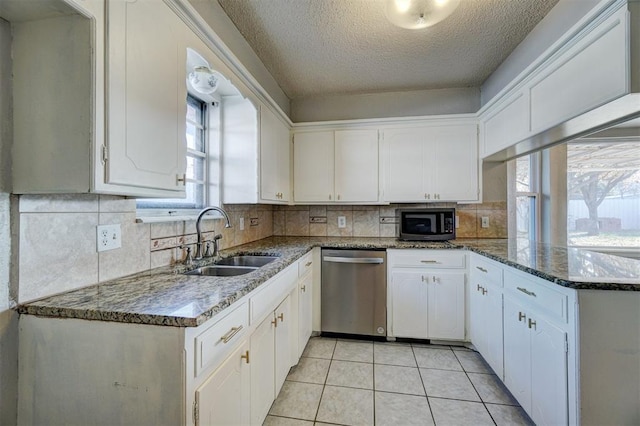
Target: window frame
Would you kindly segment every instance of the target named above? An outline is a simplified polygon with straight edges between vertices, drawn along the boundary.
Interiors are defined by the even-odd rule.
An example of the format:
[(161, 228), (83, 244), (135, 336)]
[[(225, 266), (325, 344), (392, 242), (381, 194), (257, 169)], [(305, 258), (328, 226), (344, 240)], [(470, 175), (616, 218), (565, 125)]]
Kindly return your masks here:
[[(219, 103), (214, 100), (206, 100), (189, 92), (185, 101), (186, 104), (199, 104), (202, 124), (192, 121), (185, 116), (185, 123), (194, 125), (202, 132), (203, 144), (203, 151), (186, 147), (185, 162), (191, 157), (203, 160), (203, 181), (187, 176), (185, 184), (202, 184), (202, 206), (189, 207), (180, 203), (186, 201), (186, 198), (177, 198), (173, 199), (165, 198), (160, 199), (148, 198), (137, 198), (136, 203), (136, 214), (138, 222), (159, 222), (189, 220), (194, 220), (202, 209), (210, 204), (215, 197), (210, 189), (212, 185), (220, 186), (220, 163), (213, 167), (211, 162), (220, 161), (219, 135), (212, 135), (212, 129), (210, 125), (212, 121), (212, 114), (219, 114)], [(211, 178), (217, 175), (217, 182), (212, 182)], [(165, 200), (175, 200), (175, 202), (162, 203)], [(218, 215), (210, 215), (209, 219), (214, 218)], [(219, 172), (213, 174), (214, 169)], [(217, 191), (218, 198), (221, 191)], [(217, 140), (215, 144), (213, 138)], [(214, 204), (219, 204), (220, 200)]]
[(542, 179), (542, 164), (541, 153), (538, 151), (518, 157), (518, 158), (529, 157), (529, 191), (517, 191), (517, 158), (511, 160), (511, 167), (508, 168), (508, 178), (510, 191), (508, 209), (513, 212), (512, 216), (509, 221), (508, 234), (509, 238), (518, 238), (517, 207), (517, 199), (523, 197), (527, 197), (532, 205), (530, 208), (531, 215), (528, 226), (529, 232), (529, 241), (535, 242), (539, 242), (541, 238), (541, 201)]

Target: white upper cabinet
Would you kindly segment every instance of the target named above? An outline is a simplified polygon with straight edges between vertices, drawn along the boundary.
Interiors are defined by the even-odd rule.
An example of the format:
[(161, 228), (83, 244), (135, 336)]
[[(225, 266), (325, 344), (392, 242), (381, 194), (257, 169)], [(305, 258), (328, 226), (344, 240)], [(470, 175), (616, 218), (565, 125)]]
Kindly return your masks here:
[(334, 138), (333, 131), (323, 131), (321, 132), (297, 133), (294, 137), (294, 202), (334, 202)]
[(13, 155), (14, 193), (103, 193), (137, 196), (181, 197), (184, 193), (183, 175), (185, 171), (186, 59), (185, 39), (189, 29), (172, 9), (163, 1), (112, 1), (87, 0), (73, 4), (78, 7), (78, 13), (45, 20), (25, 21), (15, 25), (14, 50), (14, 104), (16, 144)]
[(379, 186), (378, 181), (379, 170), (378, 159), (378, 130), (342, 130), (335, 132), (335, 161), (334, 165), (335, 185), (335, 200), (339, 202), (377, 202)]
[(614, 99), (628, 92), (629, 88), (629, 75), (627, 34), (629, 30), (627, 26), (628, 17), (626, 8), (622, 8), (579, 41), (569, 44), (569, 48), (534, 80), (529, 88), (531, 103), (531, 126), (534, 133), (542, 131)]
[(305, 132), (296, 133), (294, 137), (294, 202), (317, 202), (330, 203), (334, 202), (373, 203), (378, 202), (378, 130), (350, 130)]
[(530, 109), (528, 92), (521, 91), (511, 95), (490, 111), (484, 119), (481, 128), (482, 135), (481, 150), (482, 154), (488, 154), (496, 152), (508, 146), (525, 138), (530, 133)]
[(394, 128), (383, 131), (382, 155), (383, 173), (383, 200), (389, 202), (470, 201), (477, 201), (479, 197), (478, 183), (477, 124), (452, 124), (450, 125), (427, 125), (420, 127)]
[(268, 108), (263, 106), (260, 110), (260, 165), (261, 187), (260, 191), (261, 199), (265, 201), (276, 202), (288, 202), (290, 198), (290, 134), (289, 127)]
[(565, 35), (562, 41), (541, 56), (533, 69), (514, 84), (514, 88), (507, 92), (481, 113), (482, 141), (481, 157), (486, 157), (550, 129), (557, 125), (631, 92), (630, 61), (631, 37), (629, 11), (622, 1), (610, 6), (619, 10), (606, 10), (591, 21), (586, 29), (573, 29), (574, 33)]
[(184, 175), (186, 167), (186, 144), (185, 140), (186, 112), (186, 26), (176, 14), (163, 2), (133, 1), (107, 1), (107, 14), (108, 76), (107, 81), (108, 95), (107, 183), (184, 192)]

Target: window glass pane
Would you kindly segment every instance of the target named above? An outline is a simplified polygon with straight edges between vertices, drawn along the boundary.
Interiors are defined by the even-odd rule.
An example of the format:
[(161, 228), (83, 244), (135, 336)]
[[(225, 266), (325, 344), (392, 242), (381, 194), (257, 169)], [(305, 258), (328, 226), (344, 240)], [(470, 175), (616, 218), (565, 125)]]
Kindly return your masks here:
[(203, 181), (205, 176), (204, 169), (205, 171), (205, 159), (196, 157), (187, 156), (187, 167), (186, 174), (188, 179)]
[(194, 208), (200, 208), (204, 207), (204, 185), (199, 183), (187, 182), (186, 187), (187, 198), (187, 202)]
[(536, 210), (536, 197), (532, 196), (516, 196), (516, 229), (517, 233), (516, 237), (531, 240), (536, 240), (535, 218)]
[(531, 185), (531, 181), (530, 158), (532, 158), (528, 155), (516, 159), (516, 192), (532, 192)]
[(186, 127), (186, 132), (187, 148), (203, 152), (205, 151), (204, 146), (204, 130), (197, 128), (194, 124), (187, 122)]
[(568, 244), (575, 246), (620, 247), (640, 247), (640, 141), (615, 142), (610, 140), (606, 141), (569, 143), (567, 149), (567, 216)]

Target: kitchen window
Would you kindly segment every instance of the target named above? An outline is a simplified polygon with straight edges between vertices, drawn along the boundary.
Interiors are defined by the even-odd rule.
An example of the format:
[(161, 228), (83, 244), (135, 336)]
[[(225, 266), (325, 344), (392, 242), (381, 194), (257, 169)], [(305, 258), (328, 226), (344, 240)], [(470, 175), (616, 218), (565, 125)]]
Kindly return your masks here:
[(604, 251), (619, 252), (626, 250), (637, 250), (640, 245), (640, 170), (640, 138), (636, 137), (622, 138), (587, 138), (567, 144), (567, 242), (569, 246), (604, 249)]
[(510, 206), (510, 211), (515, 212), (511, 215), (510, 222), (509, 236), (534, 241), (539, 240), (539, 231), (540, 227), (539, 223), (540, 211), (539, 201), (540, 187), (540, 153), (533, 153), (528, 155), (520, 157), (512, 161), (509, 168), (510, 192), (514, 195), (509, 199), (513, 206)]
[(186, 198), (164, 199), (137, 199), (138, 216), (151, 216), (161, 218), (180, 217), (182, 221), (185, 216), (195, 215), (199, 210), (208, 205), (219, 205), (220, 200), (219, 173), (219, 108), (219, 104), (215, 102), (206, 102), (188, 94), (187, 100), (186, 127), (186, 183), (185, 188)]

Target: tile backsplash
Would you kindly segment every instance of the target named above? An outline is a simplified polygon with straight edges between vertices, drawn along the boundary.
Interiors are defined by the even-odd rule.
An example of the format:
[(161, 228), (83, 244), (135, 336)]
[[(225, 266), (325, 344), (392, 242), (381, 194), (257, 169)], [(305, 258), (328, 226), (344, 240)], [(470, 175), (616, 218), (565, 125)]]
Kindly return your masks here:
[[(112, 196), (99, 195), (50, 195), (44, 196), (24, 195), (17, 198), (12, 211), (12, 225), (13, 231), (12, 246), (13, 277), (10, 291), (12, 300), (21, 303), (161, 266), (170, 265), (183, 259), (185, 252), (179, 246), (196, 243), (195, 222), (137, 223), (135, 200)], [(221, 219), (202, 220), (205, 239), (210, 239), (217, 233), (222, 233), (221, 248), (227, 248), (264, 238), (273, 235), (272, 206), (226, 205), (233, 228), (225, 229)], [(96, 246), (98, 224), (121, 224), (123, 246), (119, 249), (97, 253)], [(240, 230), (240, 218), (244, 218), (245, 228)]]
[[(182, 246), (196, 243), (195, 222), (136, 223), (135, 200), (121, 197), (100, 195), (50, 195), (44, 196), (22, 195), (12, 205), (12, 259), (11, 300), (21, 303), (157, 267), (170, 265), (182, 260), (186, 253)], [(374, 206), (344, 205), (281, 206), (259, 205), (228, 205), (224, 208), (229, 214), (233, 227), (226, 229), (221, 218), (202, 221), (205, 240), (211, 240), (216, 233), (222, 234), (221, 248), (228, 248), (272, 236), (327, 236), (396, 237), (395, 211), (400, 205)], [(481, 204), (456, 205), (451, 203), (402, 205), (404, 207), (456, 207), (459, 220), (458, 238), (507, 238), (506, 201)], [(97, 253), (96, 248), (96, 228), (99, 224), (121, 224), (123, 246), (119, 249)], [(489, 217), (489, 228), (482, 228), (480, 224), (483, 216)], [(338, 227), (338, 219), (341, 215), (345, 220), (344, 227)], [(241, 218), (244, 222), (244, 229), (240, 230)]]
[[(397, 236), (395, 213), (396, 208), (455, 207), (458, 220), (458, 227), (456, 231), (457, 238), (507, 238), (507, 226), (506, 201), (477, 204), (434, 203), (428, 204), (394, 204), (383, 206), (338, 205), (286, 206), (274, 206), (273, 215), (273, 234), (279, 236), (342, 236), (365, 237), (393, 237)], [(489, 228), (481, 228), (481, 217), (489, 217)], [(345, 218), (345, 227), (339, 227), (337, 219), (341, 216)]]

